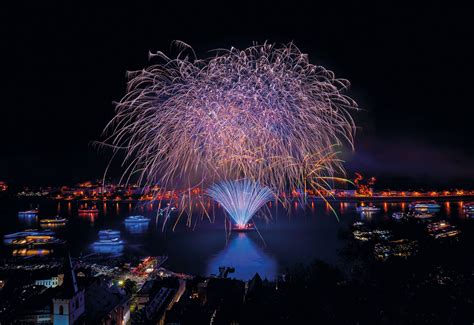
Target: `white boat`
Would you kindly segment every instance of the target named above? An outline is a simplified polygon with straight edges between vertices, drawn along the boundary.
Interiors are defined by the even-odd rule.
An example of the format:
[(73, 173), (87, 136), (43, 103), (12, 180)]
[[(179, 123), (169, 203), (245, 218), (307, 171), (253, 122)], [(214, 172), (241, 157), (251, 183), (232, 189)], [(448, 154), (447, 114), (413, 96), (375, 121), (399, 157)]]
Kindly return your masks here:
[(412, 216), (416, 219), (429, 219), (434, 217), (434, 214), (433, 213), (423, 212), (421, 213), (417, 213)]
[(124, 242), (118, 238), (114, 238), (116, 239), (106, 239), (97, 241), (92, 244), (91, 245), (92, 250), (97, 253), (102, 254), (121, 254), (124, 248)]
[(144, 223), (148, 223), (150, 220), (150, 219), (140, 215), (136, 215), (138, 216), (130, 216), (125, 219), (125, 223), (128, 224), (136, 224), (140, 223), (140, 224)]
[(409, 204), (410, 209), (416, 210), (419, 211), (428, 211), (439, 210), (441, 207), (436, 201), (432, 200), (428, 201), (419, 201), (413, 202)]
[(407, 216), (404, 212), (400, 211), (396, 211), (398, 212), (393, 212), (392, 217), (394, 219), (398, 220), (405, 219)]
[(28, 229), (23, 231), (5, 235), (4, 238), (4, 243), (6, 244), (10, 244), (15, 240), (24, 238), (28, 236), (49, 236), (54, 235), (54, 232), (50, 230), (44, 230)]
[(18, 216), (35, 216), (39, 213), (38, 209), (34, 209), (32, 210), (19, 211), (18, 213)]
[(99, 239), (102, 240), (107, 240), (116, 239), (120, 238), (121, 233), (119, 232), (121, 231), (117, 230), (105, 229), (107, 230), (102, 230), (98, 232)]
[(372, 213), (379, 212), (381, 209), (379, 207), (368, 205), (370, 206), (360, 206), (355, 209), (359, 212), (366, 213)]

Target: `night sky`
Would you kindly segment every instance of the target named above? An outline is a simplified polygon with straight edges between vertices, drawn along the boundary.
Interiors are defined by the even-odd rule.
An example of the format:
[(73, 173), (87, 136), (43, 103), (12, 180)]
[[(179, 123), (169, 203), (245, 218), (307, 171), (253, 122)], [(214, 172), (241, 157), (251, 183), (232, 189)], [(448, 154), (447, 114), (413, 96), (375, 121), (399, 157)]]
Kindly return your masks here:
[(140, 69), (148, 64), (148, 52), (160, 50), (170, 54), (171, 41), (178, 39), (192, 45), (199, 56), (207, 56), (207, 50), (222, 47), (248, 47), (253, 41), (285, 43), (292, 41), (304, 52), (309, 53), (311, 63), (321, 64), (353, 83), (349, 95), (356, 99), (363, 111), (355, 116), (359, 125), (355, 153), (344, 155), (349, 173), (360, 170), (363, 174), (379, 176), (379, 187), (401, 187), (474, 186), (474, 163), (472, 102), (474, 45), (473, 11), (465, 6), (446, 8), (434, 1), (423, 3), (413, 1), (410, 6), (400, 7), (398, 1), (376, 1), (363, 4), (334, 1), (299, 3), (295, 1), (260, 3), (225, 0), (212, 6), (200, 1), (194, 3), (154, 1), (155, 5), (149, 4), (122, 6), (87, 7), (83, 2), (53, 6), (43, 2), (1, 9), (2, 32), (2, 76), (0, 180), (19, 185), (54, 185), (101, 177), (111, 153), (91, 146), (92, 141), (100, 140), (103, 127), (113, 115), (113, 102), (125, 94), (126, 71)]

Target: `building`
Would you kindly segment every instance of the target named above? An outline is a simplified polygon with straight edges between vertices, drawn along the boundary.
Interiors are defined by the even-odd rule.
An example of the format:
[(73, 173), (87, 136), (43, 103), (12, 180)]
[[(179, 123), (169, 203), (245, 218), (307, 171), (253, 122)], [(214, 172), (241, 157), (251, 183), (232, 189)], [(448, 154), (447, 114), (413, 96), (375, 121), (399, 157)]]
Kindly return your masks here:
[(63, 283), (64, 274), (58, 274), (57, 276), (53, 276), (49, 278), (35, 280), (35, 285), (40, 285), (44, 286), (48, 288), (53, 288), (59, 286), (61, 286)]
[(85, 315), (86, 324), (99, 324), (110, 325), (114, 324), (119, 325), (128, 324), (130, 320), (130, 297), (126, 295), (124, 291), (118, 288), (114, 285), (109, 285), (109, 283), (103, 279), (99, 278), (95, 278), (91, 284), (85, 289), (86, 310)]
[(30, 286), (29, 288), (26, 288), (22, 291), (28, 291), (25, 296), (29, 296), (28, 297), (21, 306), (15, 312), (14, 318), (15, 323), (24, 324), (52, 324), (52, 305), (51, 303), (52, 299), (56, 293), (56, 289)]
[(53, 299), (53, 310), (52, 317), (54, 325), (59, 325), (80, 324), (80, 320), (84, 313), (85, 309), (85, 303), (84, 290), (79, 290), (77, 283), (70, 256), (68, 255), (65, 263), (63, 285), (57, 288), (59, 289), (56, 295)]
[(137, 324), (145, 324), (162, 322), (166, 311), (170, 307), (179, 287), (179, 280), (172, 278), (168, 279), (147, 281), (142, 288), (137, 294), (136, 299), (139, 309), (133, 316), (132, 323)]

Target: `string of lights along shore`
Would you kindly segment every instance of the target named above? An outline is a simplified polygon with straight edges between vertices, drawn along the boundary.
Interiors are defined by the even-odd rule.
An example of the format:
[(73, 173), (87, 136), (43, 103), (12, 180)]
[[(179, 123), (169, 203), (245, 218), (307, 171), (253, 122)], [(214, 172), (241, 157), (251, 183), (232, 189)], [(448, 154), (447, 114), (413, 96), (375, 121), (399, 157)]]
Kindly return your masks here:
[(285, 203), (286, 193), (294, 189), (330, 190), (335, 179), (344, 177), (344, 169), (338, 154), (343, 146), (354, 147), (355, 124), (351, 114), (358, 109), (356, 102), (345, 94), (349, 86), (348, 80), (336, 78), (332, 71), (311, 63), (308, 55), (301, 52), (293, 43), (282, 45), (266, 43), (254, 45), (244, 49), (231, 48), (214, 50), (205, 58), (198, 58), (191, 46), (176, 40), (175, 45), (176, 54), (172, 57), (162, 52), (150, 54), (151, 65), (139, 71), (130, 72), (126, 95), (117, 103), (116, 114), (105, 128), (103, 145), (113, 149), (115, 157), (123, 157), (124, 171), (121, 182), (126, 183), (133, 179), (144, 185), (158, 185), (161, 191), (175, 191), (180, 194), (174, 203), (191, 224), (191, 194), (195, 189), (202, 193), (197, 199), (201, 205), (204, 199), (211, 197), (220, 202), (235, 223), (240, 225), (250, 220), (255, 212), (273, 196)]

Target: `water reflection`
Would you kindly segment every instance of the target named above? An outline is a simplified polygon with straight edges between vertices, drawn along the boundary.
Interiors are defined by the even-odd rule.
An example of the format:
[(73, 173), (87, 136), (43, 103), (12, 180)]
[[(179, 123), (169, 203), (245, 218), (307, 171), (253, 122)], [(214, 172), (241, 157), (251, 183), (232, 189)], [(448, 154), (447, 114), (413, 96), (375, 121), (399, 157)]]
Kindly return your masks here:
[(145, 222), (147, 223), (136, 223), (132, 224), (128, 223), (125, 223), (125, 228), (128, 233), (133, 234), (143, 234), (147, 232), (148, 231), (149, 223), (150, 222)]
[(21, 224), (26, 227), (32, 227), (36, 226), (38, 220), (38, 216), (36, 215), (30, 215), (26, 214), (28, 215), (19, 215), (18, 217)]
[(92, 251), (99, 254), (110, 254), (117, 255), (122, 253), (124, 249), (124, 245), (123, 241), (118, 241), (115, 243), (106, 242), (102, 241), (96, 241), (98, 242), (94, 242), (91, 246)]
[(445, 208), (446, 214), (449, 218), (451, 215), (451, 206), (449, 201), (446, 201), (445, 204)]
[(360, 212), (360, 214), (361, 220), (366, 221), (371, 221), (373, 218), (377, 213), (378, 212), (364, 211), (362, 212)]
[(230, 274), (230, 277), (233, 277), (245, 280), (251, 279), (257, 271), (262, 278), (275, 279), (277, 275), (277, 261), (266, 253), (250, 238), (250, 234), (244, 233), (233, 233), (228, 243), (223, 250), (209, 260), (207, 268), (207, 274), (216, 274), (221, 266), (235, 267), (235, 273)]
[(12, 252), (12, 256), (30, 257), (31, 256), (40, 256), (49, 255), (52, 251), (53, 250), (45, 249), (36, 249), (23, 248), (19, 249), (14, 249)]
[[(268, 246), (264, 247), (262, 242), (256, 233), (239, 234), (234, 232), (225, 247), (223, 216), (220, 209), (208, 201), (204, 204), (214, 223), (201, 218), (195, 231), (188, 231), (182, 221), (176, 232), (162, 232), (163, 217), (158, 217), (157, 209), (160, 203), (140, 202), (132, 203), (132, 212), (150, 218), (149, 227), (141, 225), (129, 227), (124, 226), (124, 219), (130, 215), (129, 202), (121, 203), (118, 215), (116, 202), (97, 202), (100, 212), (88, 213), (77, 213), (83, 202), (61, 202), (61, 212), (71, 214), (65, 230), (58, 230), (58, 237), (67, 240), (74, 252), (91, 251), (90, 245), (97, 240), (97, 230), (112, 228), (125, 230), (128, 236), (127, 241), (120, 244), (110, 243), (102, 244), (91, 250), (100, 253), (117, 254), (122, 253), (154, 255), (167, 254), (171, 257), (169, 262), (170, 269), (191, 274), (217, 274), (220, 266), (234, 266), (237, 271), (229, 276), (246, 279), (252, 277), (256, 271), (263, 277), (272, 278), (279, 272), (300, 262), (309, 263), (316, 257), (330, 263), (338, 262), (338, 249), (344, 245), (344, 238), (337, 235), (339, 229), (348, 227), (360, 218), (368, 222), (377, 223), (392, 217), (393, 212), (408, 211), (408, 202), (375, 201), (374, 206), (380, 208), (380, 212), (359, 214), (355, 211), (359, 203), (334, 201), (329, 204), (321, 200), (310, 200), (308, 204), (309, 209), (304, 210), (305, 206), (299, 203), (296, 210), (292, 201), (290, 212), (275, 200), (270, 203), (272, 216), (267, 223), (262, 221), (259, 227)], [(15, 203), (5, 201), (11, 211), (4, 216), (7, 227), (0, 228), (0, 241), (5, 234), (39, 227), (37, 217), (20, 217)], [(452, 219), (466, 219), (463, 209), (467, 202), (452, 201), (448, 204), (443, 201), (439, 215), (446, 218), (448, 213)], [(57, 210), (57, 201), (41, 201), (41, 213), (45, 216), (53, 216)], [(28, 256), (46, 254), (46, 250), (17, 249), (13, 254)], [(340, 221), (337, 221), (330, 207), (335, 209)], [(200, 217), (201, 210), (197, 209), (194, 221)], [(10, 249), (3, 249), (2, 253), (12, 254)], [(212, 235), (215, 230), (217, 235), (207, 236), (208, 232)], [(52, 255), (60, 253), (58, 249)]]

